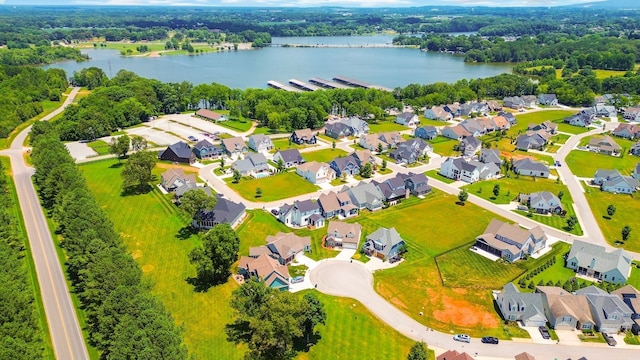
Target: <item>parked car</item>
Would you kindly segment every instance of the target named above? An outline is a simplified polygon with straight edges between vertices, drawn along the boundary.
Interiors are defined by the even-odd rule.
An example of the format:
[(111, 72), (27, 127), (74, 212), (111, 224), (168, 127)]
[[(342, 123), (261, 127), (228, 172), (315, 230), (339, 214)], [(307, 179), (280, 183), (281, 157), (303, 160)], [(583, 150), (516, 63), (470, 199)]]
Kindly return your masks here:
[(602, 334), (604, 338), (609, 346), (615, 346), (617, 345), (617, 341), (610, 335), (604, 332)]
[(483, 337), (481, 340), (482, 343), (493, 344), (498, 344), (499, 342), (498, 338), (489, 336), (485, 336), (487, 337)]
[(294, 277), (291, 281), (291, 283), (299, 283), (304, 281), (304, 276), (298, 276)]
[(195, 136), (188, 136), (188, 140), (189, 140), (194, 142), (198, 140)]
[(543, 326), (541, 326), (540, 325), (539, 330), (544, 340), (545, 339), (550, 339), (551, 337), (549, 332), (547, 328)]
[(277, 216), (279, 213), (279, 209), (272, 209), (271, 212), (273, 215)]
[(457, 334), (453, 336), (453, 339), (456, 341), (470, 343), (470, 336), (465, 334)]

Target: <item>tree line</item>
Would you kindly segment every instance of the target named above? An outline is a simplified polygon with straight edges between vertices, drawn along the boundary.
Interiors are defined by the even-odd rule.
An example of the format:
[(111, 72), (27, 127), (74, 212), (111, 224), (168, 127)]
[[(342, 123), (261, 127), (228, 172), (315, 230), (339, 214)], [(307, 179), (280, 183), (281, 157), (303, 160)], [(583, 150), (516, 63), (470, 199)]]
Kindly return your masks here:
[(85, 312), (90, 343), (101, 352), (101, 358), (118, 359), (144, 358), (151, 359), (187, 359), (187, 351), (181, 337), (181, 329), (175, 325), (173, 319), (160, 301), (151, 294), (149, 284), (142, 281), (142, 272), (131, 256), (127, 253), (122, 240), (88, 188), (85, 180), (66, 149), (53, 125), (47, 122), (36, 122), (31, 130), (32, 160), (36, 171), (34, 177), (42, 203), (56, 225), (67, 260), (67, 270), (69, 278)]
[(25, 240), (21, 232), (15, 209), (18, 205), (12, 198), (9, 182), (4, 166), (0, 162), (0, 259), (3, 259), (0, 263), (0, 296), (0, 318), (2, 322), (0, 329), (0, 359), (42, 359), (44, 350), (44, 341), (41, 327), (40, 329), (38, 310), (35, 304), (35, 291), (32, 278), (29, 274), (25, 248)]

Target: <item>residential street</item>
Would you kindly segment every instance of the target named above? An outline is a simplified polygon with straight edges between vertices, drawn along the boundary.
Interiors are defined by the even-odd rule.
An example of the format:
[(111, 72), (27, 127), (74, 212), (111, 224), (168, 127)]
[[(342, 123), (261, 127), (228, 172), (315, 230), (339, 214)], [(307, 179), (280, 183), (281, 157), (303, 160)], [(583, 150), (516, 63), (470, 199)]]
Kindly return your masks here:
[[(23, 143), (32, 127), (28, 127), (19, 134), (12, 143), (11, 148), (0, 152), (1, 154), (10, 156), (13, 175), (19, 201), (25, 223), (30, 246), (34, 261), (47, 320), (55, 354), (57, 359), (88, 359), (89, 357), (84, 341), (66, 281), (47, 222), (31, 179), (33, 168), (27, 166), (23, 157), (24, 148)], [(46, 121), (60, 113), (67, 105), (71, 103), (78, 92), (80, 88), (74, 88), (61, 107), (42, 119)]]

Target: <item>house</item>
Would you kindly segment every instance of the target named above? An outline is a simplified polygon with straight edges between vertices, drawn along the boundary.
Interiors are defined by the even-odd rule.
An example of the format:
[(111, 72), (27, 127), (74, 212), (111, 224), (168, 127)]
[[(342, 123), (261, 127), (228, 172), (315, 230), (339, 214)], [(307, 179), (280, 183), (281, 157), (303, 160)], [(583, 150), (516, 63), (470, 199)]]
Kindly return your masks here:
[(196, 177), (192, 174), (186, 175), (183, 169), (179, 168), (170, 168), (161, 174), (161, 180), (160, 185), (168, 192), (172, 192), (181, 186), (188, 184), (196, 184)]
[(513, 170), (516, 174), (528, 176), (536, 177), (549, 178), (549, 168), (544, 164), (540, 162), (528, 158), (518, 160), (514, 161), (513, 166)]
[(381, 210), (383, 203), (386, 199), (380, 189), (371, 182), (367, 183), (361, 181), (359, 184), (353, 187), (341, 190), (341, 192), (347, 192), (353, 203), (358, 209), (367, 209), (371, 211)]
[(625, 120), (633, 122), (640, 122), (640, 107), (630, 107), (625, 110), (625, 111), (623, 116)]
[(282, 265), (288, 265), (295, 257), (299, 253), (307, 252), (311, 250), (311, 240), (309, 236), (302, 237), (298, 236), (293, 233), (287, 233), (279, 232), (274, 236), (268, 235), (265, 242), (268, 244), (258, 247), (253, 247), (249, 249), (250, 257), (258, 257), (264, 254), (266, 254), (277, 260)]
[(199, 109), (194, 115), (194, 116), (202, 118), (206, 120), (214, 121), (215, 122), (219, 122), (228, 120), (228, 116), (212, 111), (208, 109)]
[(226, 153), (231, 156), (234, 155), (239, 155), (248, 152), (248, 149), (242, 137), (233, 137), (231, 138), (226, 138), (221, 140), (222, 145)]
[(460, 105), (459, 116), (469, 116), (473, 113), (474, 114), (479, 114), (485, 116), (489, 111), (489, 106), (485, 103), (481, 103), (473, 101), (474, 102), (468, 102)]
[(511, 321), (520, 321), (526, 326), (546, 326), (547, 320), (544, 311), (544, 306), (542, 294), (536, 293), (523, 293), (512, 283), (507, 283), (503, 288), (503, 290), (496, 295), (496, 302), (504, 320)]
[(398, 173), (396, 176), (387, 179), (382, 182), (378, 182), (374, 180), (373, 183), (382, 193), (384, 197), (389, 204), (394, 205), (401, 200), (409, 197), (409, 190), (406, 188), (403, 174)]
[(485, 164), (475, 160), (466, 160), (462, 158), (453, 158), (449, 157), (442, 164), (439, 173), (440, 174), (446, 177), (454, 180), (458, 180), (469, 183), (473, 183), (482, 180), (497, 178), (500, 174), (500, 168), (496, 165), (492, 163), (487, 163)]
[(412, 164), (416, 162), (424, 156), (433, 151), (432, 147), (422, 139), (418, 138), (414, 138), (397, 144), (397, 148), (391, 151), (389, 155), (392, 158), (399, 164), (401, 163), (408, 164)]
[(426, 109), (424, 113), (425, 118), (433, 120), (444, 121), (449, 121), (453, 119), (453, 115), (450, 112), (446, 111), (444, 106), (434, 106), (429, 109)]
[(346, 156), (342, 157), (337, 157), (328, 164), (335, 173), (337, 177), (342, 177), (343, 174), (348, 175), (355, 175), (359, 173), (361, 167), (358, 161), (352, 156)]
[(558, 330), (561, 329), (571, 330), (590, 331), (594, 330), (596, 325), (591, 313), (590, 307), (587, 298), (583, 295), (577, 295), (570, 293), (559, 287), (551, 286), (536, 286), (536, 293), (543, 294), (543, 301), (545, 310), (545, 314), (549, 322), (551, 328)]
[(547, 238), (545, 234), (539, 226), (526, 230), (518, 226), (500, 221), (496, 219), (492, 219), (484, 233), (477, 237), (475, 246), (492, 254), (513, 263), (527, 255), (535, 254), (545, 247)]
[(377, 257), (385, 261), (399, 255), (404, 249), (406, 245), (404, 241), (394, 227), (389, 229), (382, 227), (373, 233), (367, 236), (366, 235), (365, 243), (363, 246), (363, 251), (369, 256)]
[(365, 163), (369, 163), (373, 166), (375, 163), (375, 158), (371, 152), (372, 151), (366, 150), (357, 150), (352, 153), (347, 156), (349, 156), (353, 157), (355, 159), (359, 166), (363, 166)]
[(593, 108), (594, 111), (596, 116), (600, 117), (611, 118), (617, 118), (617, 110), (615, 106), (600, 104), (596, 104)]
[(396, 116), (395, 121), (395, 122), (404, 126), (411, 127), (416, 127), (420, 122), (418, 117), (419, 116), (415, 114), (410, 112), (403, 112), (403, 113)]
[(396, 147), (397, 143), (404, 141), (402, 137), (399, 132), (387, 132), (385, 133), (381, 133), (365, 135), (362, 135), (359, 140), (359, 145), (368, 150), (373, 151), (378, 151), (380, 145), (383, 152)]
[(492, 163), (499, 167), (501, 166), (503, 161), (500, 157), (500, 151), (497, 149), (482, 149), (481, 148), (480, 153), (479, 161), (486, 164), (488, 163)]
[(406, 189), (415, 196), (422, 196), (432, 191), (432, 187), (428, 185), (428, 180), (427, 176), (423, 173), (410, 173), (408, 174), (403, 174)]
[(526, 151), (530, 149), (539, 150), (543, 150), (547, 142), (547, 140), (544, 135), (540, 132), (532, 132), (526, 134), (520, 135), (516, 140), (515, 147), (519, 150)]
[(326, 135), (334, 139), (342, 139), (347, 137), (353, 135), (351, 128), (342, 122), (338, 121), (339, 122), (327, 123), (325, 126), (325, 135)]
[(231, 166), (234, 171), (236, 170), (243, 176), (251, 176), (255, 178), (260, 178), (265, 177), (270, 175), (270, 170), (267, 159), (263, 154), (259, 153), (253, 153), (247, 155), (244, 159), (238, 160)]
[(329, 183), (336, 178), (336, 173), (328, 164), (312, 161), (297, 166), (296, 173), (305, 179), (313, 184), (318, 184)]
[(285, 204), (279, 209), (278, 216), (279, 221), (288, 226), (302, 227), (305, 226), (316, 226), (315, 221), (309, 218), (313, 215), (320, 215), (321, 213), (319, 204), (315, 201), (307, 200), (300, 201), (296, 200), (292, 205)]
[(215, 159), (221, 156), (224, 152), (223, 148), (219, 145), (214, 145), (207, 140), (208, 139), (204, 139), (196, 143), (193, 147), (193, 152), (198, 159), (202, 160), (206, 160)]
[(547, 214), (551, 213), (556, 214), (561, 214), (564, 210), (561, 203), (560, 199), (554, 194), (548, 191), (542, 191), (540, 192), (536, 192), (529, 194), (519, 194), (519, 201), (526, 206), (532, 211), (539, 214)]
[(353, 204), (348, 192), (342, 192), (336, 193), (332, 191), (326, 194), (321, 194), (318, 199), (318, 203), (320, 207), (322, 216), (327, 219), (335, 217), (344, 218), (348, 218), (358, 214), (358, 207)]
[(234, 202), (218, 195), (217, 195), (217, 200), (216, 204), (212, 210), (206, 210), (199, 213), (198, 220), (194, 219), (192, 223), (194, 227), (208, 229), (218, 224), (229, 223), (232, 228), (239, 226), (246, 216), (246, 208), (244, 204)]
[[(484, 118), (480, 118), (476, 119), (477, 123), (479, 124), (481, 128), (483, 128), (485, 133), (492, 132), (498, 130), (498, 128), (494, 120), (494, 118), (482, 117)], [(505, 122), (506, 124), (506, 120), (505, 118)]]
[(614, 291), (610, 294), (616, 295), (621, 298), (626, 305), (632, 310), (632, 320), (635, 322), (632, 326), (632, 332), (637, 335), (640, 330), (640, 292), (631, 285), (626, 285), (621, 288)]
[(588, 150), (602, 154), (614, 156), (618, 155), (622, 149), (620, 145), (619, 145), (609, 136), (602, 137), (592, 137), (589, 141), (588, 146)]
[(266, 152), (273, 149), (274, 145), (271, 139), (267, 136), (263, 134), (256, 134), (250, 136), (248, 140), (248, 147), (253, 150), (257, 152)]
[(570, 269), (575, 270), (578, 274), (598, 280), (616, 284), (624, 284), (630, 276), (632, 256), (623, 249), (617, 249), (609, 252), (602, 246), (589, 243), (578, 240), (575, 240), (566, 259), (566, 267)]
[(350, 128), (353, 136), (359, 136), (363, 134), (368, 134), (370, 130), (368, 122), (360, 118), (355, 116), (350, 117), (341, 119), (340, 122), (344, 124)]
[(511, 123), (508, 121), (506, 117), (502, 116), (496, 116), (492, 118), (492, 120), (495, 125), (496, 132), (498, 130), (507, 130), (511, 127)]
[(205, 186), (203, 187), (198, 186), (196, 183), (187, 183), (182, 185), (175, 189), (174, 194), (174, 202), (179, 205), (183, 196), (183, 195), (192, 190), (199, 190), (197, 189), (204, 191), (206, 195), (211, 196), (213, 196), (213, 192), (212, 194), (211, 188)]
[(454, 350), (449, 350), (436, 357), (436, 360), (473, 360), (473, 357), (465, 352), (459, 353), (458, 351)]
[(640, 180), (640, 163), (637, 163), (632, 174), (632, 177)]
[(502, 106), (499, 101), (494, 100), (490, 100), (486, 102), (488, 107), (489, 111), (495, 112), (502, 111)]
[(288, 291), (290, 275), (287, 266), (281, 264), (275, 259), (266, 254), (262, 254), (256, 257), (252, 257), (242, 256), (239, 261), (238, 266), (239, 273), (247, 279), (254, 276), (264, 282), (267, 287), (277, 289), (281, 291)]
[(451, 114), (453, 118), (461, 116), (460, 115), (460, 104), (456, 102), (456, 103), (444, 105), (444, 110)]
[(522, 98), (517, 96), (512, 96), (514, 97), (505, 97), (503, 100), (504, 106), (512, 109), (519, 110), (524, 108), (525, 106), (525, 102)]
[(472, 134), (466, 130), (463, 126), (459, 125), (454, 125), (456, 126), (451, 126), (441, 129), (441, 135), (447, 138), (453, 139), (459, 141), (466, 137), (472, 136)]
[(538, 97), (538, 101), (541, 105), (552, 106), (557, 106), (558, 104), (558, 100), (555, 94), (539, 94)]
[(526, 352), (525, 352), (515, 355), (514, 359), (517, 360), (535, 360), (535, 357), (532, 355)]
[(640, 156), (640, 141), (639, 141), (632, 145), (632, 146), (629, 151), (629, 153), (636, 156)]
[(525, 107), (530, 108), (535, 108), (538, 103), (538, 98), (534, 95), (525, 95), (521, 97), (524, 103)]
[(640, 126), (633, 124), (623, 123), (619, 123), (619, 125), (612, 131), (612, 135), (623, 138), (632, 140), (635, 139), (640, 138)]
[(558, 125), (557, 124), (550, 121), (544, 121), (544, 122), (537, 124), (529, 124), (528, 126), (528, 130), (533, 131), (540, 131), (542, 130), (551, 135), (556, 134), (558, 129)]
[(462, 139), (458, 147), (459, 151), (461, 151), (463, 155), (468, 157), (472, 157), (481, 150), (482, 146), (482, 142), (478, 139), (474, 137), (467, 137)]
[(414, 132), (414, 136), (420, 138), (427, 140), (432, 140), (436, 138), (438, 134), (438, 131), (436, 127), (432, 126), (425, 126), (421, 127), (418, 127)]
[(479, 123), (477, 119), (467, 119), (463, 121), (457, 126), (460, 126), (464, 128), (468, 133), (475, 137), (480, 136), (486, 133), (486, 129)]
[(595, 112), (590, 108), (584, 109), (579, 112), (578, 113), (568, 117), (563, 120), (564, 122), (574, 126), (587, 127), (591, 125), (595, 119)]
[(596, 185), (600, 185), (601, 190), (607, 192), (629, 194), (635, 192), (638, 186), (638, 178), (634, 177), (621, 175), (617, 170), (608, 170), (598, 169), (595, 174), (592, 183)]
[(158, 158), (162, 160), (174, 162), (181, 163), (193, 164), (196, 160), (196, 156), (193, 152), (191, 148), (187, 143), (181, 141), (168, 146), (165, 150), (160, 151), (158, 154)]
[(338, 221), (330, 221), (328, 227), (327, 234), (325, 240), (325, 245), (329, 247), (339, 247), (345, 249), (357, 249), (360, 240), (362, 228), (360, 224), (356, 223), (351, 224)]
[(285, 167), (288, 168), (300, 165), (300, 164), (304, 163), (304, 159), (298, 149), (288, 149), (286, 150), (279, 150), (274, 154), (273, 159), (274, 163), (279, 163), (281, 160)]
[(517, 120), (514, 114), (509, 112), (503, 111), (499, 111), (498, 114), (498, 116), (502, 116), (503, 117), (508, 121), (511, 126), (515, 125), (517, 122)]
[(624, 331), (631, 330), (635, 323), (632, 318), (633, 312), (618, 296), (607, 293), (603, 290), (592, 285), (585, 288), (577, 290), (576, 294), (586, 296), (589, 303), (594, 320), (598, 331), (610, 333), (614, 334), (620, 331)]
[(317, 138), (315, 134), (313, 133), (311, 129), (302, 129), (300, 130), (295, 130), (290, 137), (291, 141), (296, 144), (300, 145), (305, 144), (316, 144), (317, 142)]

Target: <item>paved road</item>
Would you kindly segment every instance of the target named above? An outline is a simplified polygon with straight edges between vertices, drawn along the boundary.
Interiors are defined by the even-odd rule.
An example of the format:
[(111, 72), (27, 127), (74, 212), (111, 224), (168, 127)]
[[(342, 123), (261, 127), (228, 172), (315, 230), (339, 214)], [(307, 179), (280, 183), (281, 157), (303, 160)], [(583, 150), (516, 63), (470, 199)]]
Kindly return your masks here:
[(311, 283), (317, 284), (317, 290), (330, 295), (345, 297), (356, 299), (380, 319), (404, 335), (417, 341), (425, 341), (431, 349), (435, 349), (438, 354), (450, 349), (466, 352), (474, 356), (476, 352), (480, 358), (513, 358), (515, 355), (526, 351), (540, 359), (577, 359), (584, 356), (590, 359), (605, 359), (612, 360), (633, 359), (638, 357), (638, 352), (634, 349), (611, 348), (604, 344), (595, 344), (583, 343), (577, 346), (558, 344), (537, 344), (529, 342), (504, 341), (497, 345), (482, 344), (479, 339), (474, 338), (467, 344), (454, 341), (452, 335), (431, 330), (413, 319), (389, 303), (373, 290), (373, 275), (358, 261), (351, 263), (345, 260), (330, 259), (322, 262), (310, 272)]
[[(18, 197), (25, 223), (28, 237), (35, 265), (45, 311), (56, 357), (58, 359), (89, 359), (88, 354), (63, 272), (57, 255), (56, 249), (37, 195), (31, 179), (34, 172), (32, 168), (26, 165), (23, 156), (25, 150), (23, 144), (31, 128), (31, 126), (20, 133), (13, 142), (9, 150), (2, 151), (4, 155), (9, 155)], [(75, 97), (79, 89), (75, 87), (61, 107), (41, 120), (48, 120), (60, 113)]]

